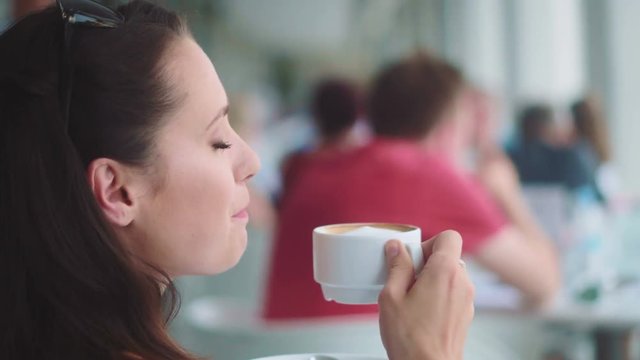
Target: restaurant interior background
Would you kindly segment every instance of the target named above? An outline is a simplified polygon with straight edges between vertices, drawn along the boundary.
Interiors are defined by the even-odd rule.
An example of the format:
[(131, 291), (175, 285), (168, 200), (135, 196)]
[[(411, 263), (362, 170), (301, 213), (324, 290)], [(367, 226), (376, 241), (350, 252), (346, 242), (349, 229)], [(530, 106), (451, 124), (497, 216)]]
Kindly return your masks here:
[[(621, 206), (608, 212), (609, 235), (618, 245), (617, 258), (610, 258), (609, 266), (625, 274), (608, 292), (592, 304), (574, 304), (557, 313), (529, 313), (512, 306), (513, 292), (506, 288), (478, 288), (478, 308), (465, 353), (465, 359), (550, 359), (560, 353), (567, 359), (638, 359), (636, 325), (640, 323), (640, 294), (637, 283), (640, 267), (640, 211), (635, 200), (640, 194), (640, 141), (640, 40), (640, 1), (630, 0), (195, 0), (163, 0), (164, 4), (185, 14), (198, 41), (213, 60), (231, 99), (232, 121), (257, 150), (263, 161), (263, 172), (256, 178), (257, 188), (277, 186), (278, 164), (284, 154), (307, 143), (312, 135), (306, 101), (313, 83), (328, 75), (341, 75), (365, 85), (381, 65), (419, 50), (429, 50), (460, 66), (469, 80), (499, 100), (500, 139), (507, 144), (513, 136), (515, 114), (520, 106), (533, 102), (549, 103), (557, 112), (557, 122), (567, 122), (569, 104), (589, 92), (599, 95), (607, 117)], [(336, 352), (383, 353), (374, 318), (268, 323), (258, 317), (270, 249), (272, 228), (266, 215), (249, 225), (250, 240), (246, 254), (235, 269), (216, 277), (192, 277), (177, 280), (183, 292), (182, 311), (171, 327), (173, 333), (187, 348), (219, 360), (234, 360), (281, 353)], [(0, 5), (0, 28), (10, 25), (12, 0), (1, 0)], [(102, 1), (112, 5), (119, 1)]]

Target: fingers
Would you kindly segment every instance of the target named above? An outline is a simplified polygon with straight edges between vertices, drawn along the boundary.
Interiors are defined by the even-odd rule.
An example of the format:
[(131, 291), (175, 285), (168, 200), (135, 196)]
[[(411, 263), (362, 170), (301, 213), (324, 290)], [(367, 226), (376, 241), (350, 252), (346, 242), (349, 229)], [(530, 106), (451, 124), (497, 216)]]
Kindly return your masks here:
[(460, 310), (460, 314), (466, 321), (470, 323), (474, 315), (474, 304), (475, 288), (467, 272), (463, 267), (459, 267), (455, 272), (455, 276), (452, 277), (452, 281), (450, 283), (450, 287), (452, 294), (452, 303)]
[[(446, 283), (456, 276), (461, 270), (466, 278), (466, 272), (460, 265), (459, 258), (460, 260), (462, 249), (462, 239), (459, 233), (449, 230), (441, 233), (433, 238), (423, 242), (422, 247), (425, 260), (425, 267), (420, 275), (423, 276), (439, 278)], [(385, 246), (385, 254), (388, 273), (388, 280), (380, 296), (383, 297), (388, 295), (396, 299), (404, 297), (408, 290), (413, 284), (415, 280), (415, 274), (411, 258), (406, 249), (398, 240), (391, 240)]]
[[(390, 358), (406, 359), (415, 357), (410, 355), (421, 354), (426, 355), (435, 354), (433, 358), (462, 358), (467, 329), (473, 317), (473, 286), (465, 269), (460, 262), (462, 239), (457, 232), (447, 231), (423, 243), (423, 251), (427, 260), (425, 266), (415, 280), (412, 263), (407, 250), (400, 242), (392, 240), (386, 244), (385, 250), (389, 275), (387, 282), (379, 298), (380, 310), (381, 335)], [(425, 350), (425, 343), (430, 345)], [(411, 338), (405, 335), (412, 334)]]
[(434, 238), (432, 253), (441, 253), (449, 255), (453, 257), (457, 260), (461, 257), (462, 249), (462, 239), (461, 235), (457, 232), (452, 230), (448, 230), (441, 233)]
[(459, 275), (457, 283), (454, 286), (452, 298), (452, 304), (453, 308), (457, 309), (457, 315), (456, 320), (459, 324), (458, 344), (458, 348), (463, 349), (468, 328), (472, 322), (475, 313), (474, 304), (474, 298), (475, 290), (473, 285), (464, 269), (461, 269)]
[(388, 278), (380, 297), (389, 296), (395, 299), (399, 299), (405, 296), (408, 290), (411, 286), (415, 278), (415, 274), (411, 258), (405, 246), (399, 240), (391, 240), (385, 244), (385, 255), (388, 274)]
[[(426, 260), (425, 265), (422, 270), (418, 275), (417, 283), (412, 290), (417, 293), (428, 293), (434, 286), (455, 291), (455, 286), (461, 286), (466, 290), (472, 285), (464, 266), (462, 266), (460, 258), (462, 250), (462, 240), (460, 234), (454, 231), (446, 231), (427, 241), (424, 247)], [(468, 296), (462, 298), (466, 300)]]
[(433, 245), (437, 236), (435, 236), (430, 239), (425, 241), (421, 243), (424, 258), (426, 262), (432, 254), (433, 252)]
[(422, 243), (422, 248), (425, 261), (425, 264), (434, 252), (440, 252), (449, 255), (458, 259), (461, 257), (462, 247), (462, 240), (461, 236), (458, 232), (451, 230), (447, 230)]

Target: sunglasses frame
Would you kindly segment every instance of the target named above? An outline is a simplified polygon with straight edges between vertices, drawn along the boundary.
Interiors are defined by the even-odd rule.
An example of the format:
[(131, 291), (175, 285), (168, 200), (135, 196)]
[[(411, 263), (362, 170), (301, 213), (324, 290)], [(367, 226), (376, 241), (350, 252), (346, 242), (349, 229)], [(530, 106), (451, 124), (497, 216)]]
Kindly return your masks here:
[(96, 28), (113, 29), (118, 27), (126, 21), (123, 16), (115, 11), (99, 3), (89, 0), (56, 0), (58, 6), (64, 23), (64, 46), (62, 56), (60, 75), (60, 100), (62, 115), (62, 120), (66, 131), (68, 129), (74, 72), (71, 59), (71, 50), (74, 28), (78, 26), (92, 28)]

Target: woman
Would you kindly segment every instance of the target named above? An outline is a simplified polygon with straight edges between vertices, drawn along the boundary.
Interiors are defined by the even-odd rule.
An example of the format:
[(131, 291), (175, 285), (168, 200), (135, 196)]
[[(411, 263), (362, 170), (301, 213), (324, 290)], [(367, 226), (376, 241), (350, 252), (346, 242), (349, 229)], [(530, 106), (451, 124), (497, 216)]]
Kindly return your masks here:
[(588, 159), (590, 165), (595, 168), (611, 160), (611, 155), (606, 120), (604, 117), (603, 111), (597, 98), (593, 94), (586, 97), (573, 103), (570, 108), (572, 115), (575, 132), (575, 137), (579, 147), (585, 147), (584, 152), (589, 152)]
[(609, 201), (620, 196), (621, 185), (619, 175), (613, 164), (607, 124), (607, 120), (604, 115), (604, 110), (600, 101), (593, 93), (573, 103), (570, 108), (572, 114), (574, 133), (572, 145), (591, 173), (595, 183), (594, 188), (603, 201)]
[[(184, 274), (218, 274), (235, 265), (245, 249), (248, 197), (247, 182), (259, 167), (257, 156), (229, 125), (227, 96), (211, 62), (192, 38), (181, 19), (173, 13), (144, 1), (134, 1), (113, 12), (87, 0), (58, 1), (58, 5), (27, 17), (0, 36), (0, 260), (5, 305), (0, 330), (0, 353), (4, 359), (194, 359), (167, 336), (166, 323), (175, 309), (175, 289), (170, 279)], [(460, 359), (466, 329), (473, 315), (472, 287), (463, 268), (458, 265), (461, 240), (455, 233), (445, 233), (424, 244), (428, 262), (415, 280), (407, 251), (394, 240), (387, 245), (390, 278), (380, 298), (382, 337), (391, 359)]]

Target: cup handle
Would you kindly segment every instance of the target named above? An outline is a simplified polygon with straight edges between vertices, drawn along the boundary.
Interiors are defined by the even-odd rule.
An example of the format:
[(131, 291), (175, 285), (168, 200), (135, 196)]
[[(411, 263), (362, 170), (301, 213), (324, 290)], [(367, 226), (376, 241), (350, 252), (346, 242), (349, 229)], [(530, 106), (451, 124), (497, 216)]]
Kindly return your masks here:
[(421, 242), (415, 243), (409, 243), (405, 244), (408, 251), (412, 259), (415, 272), (417, 275), (421, 271), (424, 266), (424, 257), (422, 249)]

